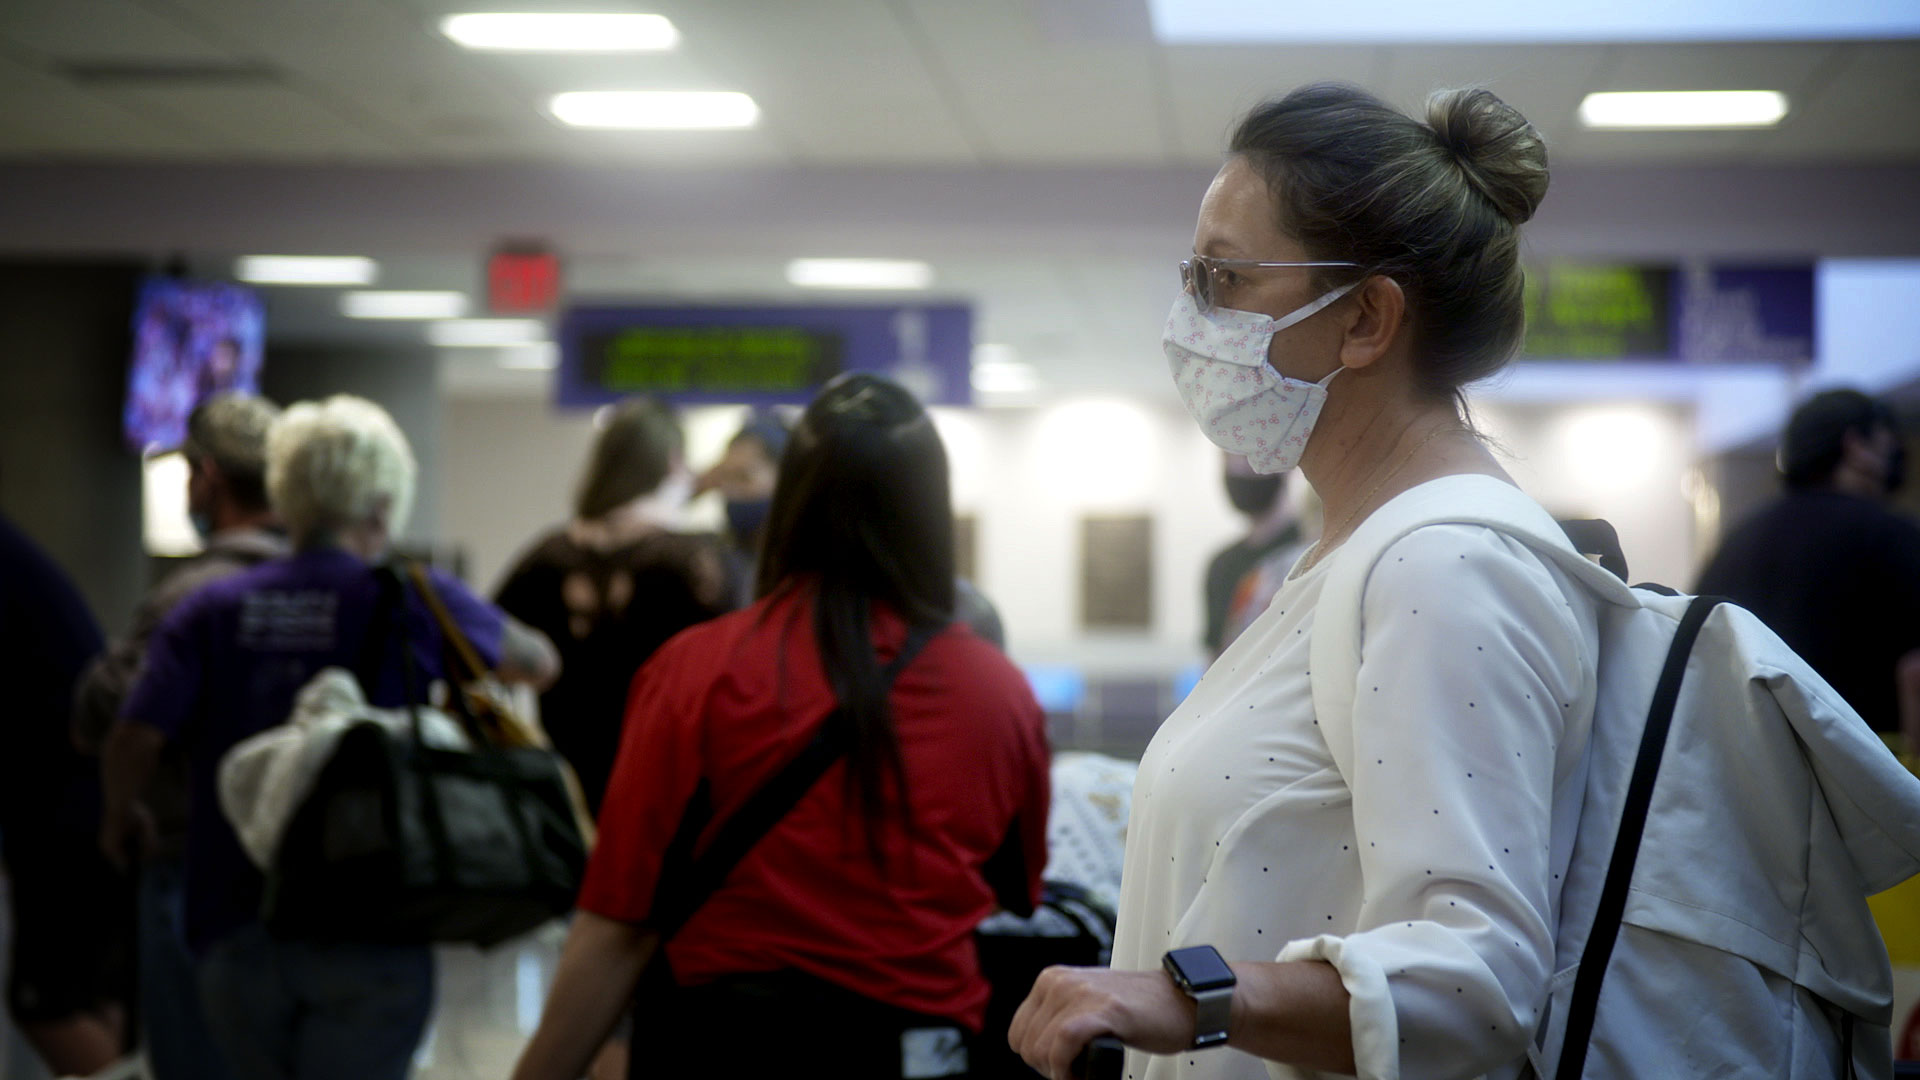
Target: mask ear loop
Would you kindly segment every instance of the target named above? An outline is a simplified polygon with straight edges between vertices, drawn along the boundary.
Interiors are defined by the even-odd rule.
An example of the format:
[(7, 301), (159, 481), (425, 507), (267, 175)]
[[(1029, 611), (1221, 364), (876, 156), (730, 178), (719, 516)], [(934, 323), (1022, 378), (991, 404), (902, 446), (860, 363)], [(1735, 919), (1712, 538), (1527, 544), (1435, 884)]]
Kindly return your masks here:
[(1272, 330), (1276, 333), (1300, 322), (1324, 309), (1354, 289), (1361, 282), (1357, 280), (1336, 288), (1304, 306), (1273, 322)]

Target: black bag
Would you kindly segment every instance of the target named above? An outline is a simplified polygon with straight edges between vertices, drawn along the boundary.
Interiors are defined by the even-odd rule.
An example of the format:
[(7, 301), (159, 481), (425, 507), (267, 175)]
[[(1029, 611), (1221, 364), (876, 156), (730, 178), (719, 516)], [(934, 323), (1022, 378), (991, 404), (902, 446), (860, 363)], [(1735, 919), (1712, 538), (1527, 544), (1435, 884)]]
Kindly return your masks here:
[[(429, 747), (422, 738), (421, 702), (410, 642), (400, 633), (410, 727), (399, 732), (370, 720), (348, 729), (289, 824), (267, 878), (262, 921), (276, 935), (296, 938), (383, 943), (462, 942), (491, 947), (571, 910), (588, 857), (563, 763), (550, 749), (501, 746), (468, 713), (464, 693), (448, 694), (467, 731), (471, 750)], [(405, 586), (394, 572), (382, 569), (382, 597), (362, 659), (362, 683), (369, 682), (388, 635), (385, 623), (399, 624)]]
[(985, 924), (976, 936), (981, 970), (992, 987), (982, 1035), (972, 1053), (972, 1080), (1032, 1080), (1040, 1075), (1013, 1052), (1006, 1038), (1013, 1015), (1026, 998), (1039, 974), (1048, 966), (1106, 967), (1110, 961), (1116, 914), (1081, 887), (1066, 881), (1044, 881), (1042, 899), (1033, 917), (1017, 920), (1001, 915)]

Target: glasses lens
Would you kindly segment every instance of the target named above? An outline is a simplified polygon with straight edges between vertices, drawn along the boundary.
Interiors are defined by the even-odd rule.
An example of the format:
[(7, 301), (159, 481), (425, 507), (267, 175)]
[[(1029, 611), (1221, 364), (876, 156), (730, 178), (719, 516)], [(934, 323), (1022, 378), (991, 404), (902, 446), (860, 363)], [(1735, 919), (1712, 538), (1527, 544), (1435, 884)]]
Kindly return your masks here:
[(1211, 270), (1202, 259), (1196, 257), (1180, 263), (1180, 268), (1183, 285), (1192, 296), (1199, 311), (1204, 312), (1211, 310)]

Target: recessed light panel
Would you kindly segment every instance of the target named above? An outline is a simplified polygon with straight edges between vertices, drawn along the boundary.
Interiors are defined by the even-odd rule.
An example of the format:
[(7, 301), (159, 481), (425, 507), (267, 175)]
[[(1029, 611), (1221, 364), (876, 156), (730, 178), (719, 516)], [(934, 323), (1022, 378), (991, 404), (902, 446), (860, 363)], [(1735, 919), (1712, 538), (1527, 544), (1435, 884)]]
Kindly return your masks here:
[(916, 290), (929, 288), (934, 278), (930, 264), (921, 261), (854, 258), (802, 258), (788, 263), (786, 274), (789, 283), (799, 287), (858, 290)]
[(539, 319), (460, 319), (435, 322), (428, 326), (428, 339), (433, 346), (454, 348), (514, 346), (538, 344), (546, 340), (546, 328)]
[(1442, 5), (1426, 0), (1377, 0), (1367, 5), (1327, 3), (1251, 3), (1246, 0), (1147, 0), (1155, 39), (1166, 44), (1344, 43), (1610, 43), (1900, 39), (1920, 35), (1920, 5), (1907, 0), (1822, 0), (1818, 3), (1760, 2), (1753, 0), (1610, 0), (1606, 3), (1542, 3), (1537, 0), (1456, 0)]
[(252, 284), (271, 285), (367, 285), (377, 280), (378, 264), (371, 258), (356, 256), (252, 255), (241, 257), (236, 263), (235, 276), (241, 281)]
[(443, 34), (464, 47), (479, 50), (530, 52), (614, 52), (663, 51), (675, 48), (680, 37), (669, 19), (656, 14), (591, 13), (486, 13), (451, 14), (440, 23)]
[(1592, 93), (1586, 96), (1579, 109), (1580, 120), (1587, 128), (1647, 130), (1714, 129), (1767, 127), (1777, 124), (1789, 111), (1786, 96), (1776, 91), (1637, 91)]
[(455, 291), (352, 291), (341, 296), (341, 312), (348, 318), (398, 320), (421, 319), (455, 319), (465, 314), (468, 302), (466, 295)]
[(737, 92), (678, 91), (578, 91), (556, 94), (549, 106), (554, 117), (574, 127), (619, 130), (717, 130), (750, 128), (758, 124), (759, 110), (751, 96)]

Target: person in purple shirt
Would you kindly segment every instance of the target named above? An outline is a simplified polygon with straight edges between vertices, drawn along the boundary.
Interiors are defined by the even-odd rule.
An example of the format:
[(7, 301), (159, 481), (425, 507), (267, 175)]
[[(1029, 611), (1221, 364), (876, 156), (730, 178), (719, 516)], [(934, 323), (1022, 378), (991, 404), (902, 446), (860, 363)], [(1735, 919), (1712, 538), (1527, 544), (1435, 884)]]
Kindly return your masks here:
[[(180, 747), (189, 762), (190, 790), (185, 863), (185, 928), (210, 1029), (238, 1080), (405, 1076), (432, 1005), (432, 958), (427, 945), (320, 944), (270, 935), (257, 917), (264, 883), (218, 806), (217, 765), (234, 744), (286, 720), (298, 690), (324, 666), (360, 667), (363, 641), (374, 625), (379, 587), (375, 571), (410, 509), (416, 466), (404, 436), (383, 409), (362, 399), (338, 396), (289, 408), (267, 436), (268, 493), (292, 540), (294, 553), (208, 585), (179, 604), (152, 636), (143, 674), (129, 695), (104, 752), (105, 803), (100, 844), (110, 858), (125, 859), (140, 832), (136, 807), (164, 746)], [(544, 686), (559, 674), (556, 653), (545, 637), (517, 623), (451, 577), (435, 573), (434, 586), (474, 647), (505, 679)], [(444, 639), (421, 598), (413, 590), (392, 617), (394, 640), (376, 671), (360, 670), (371, 703), (392, 708), (404, 703), (402, 641), (426, 678), (443, 674)]]

